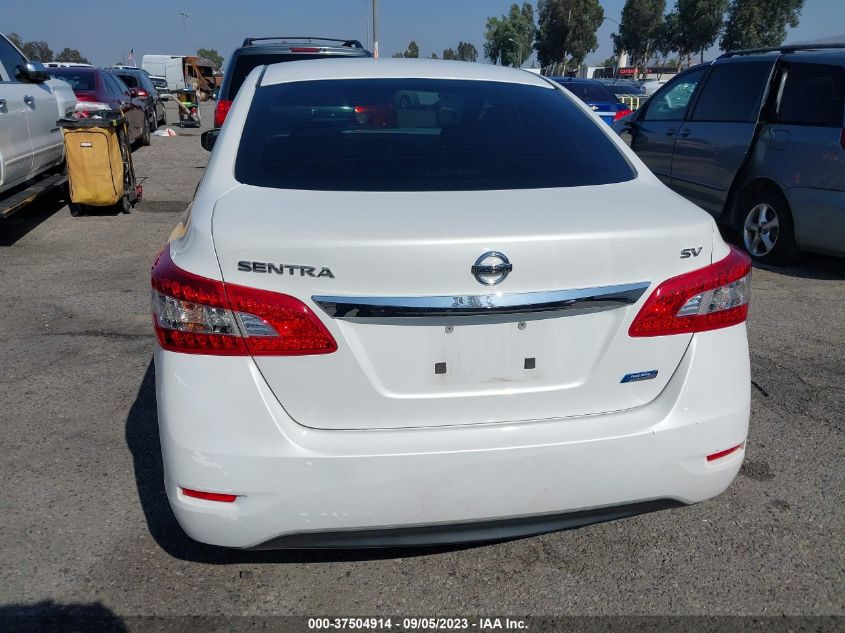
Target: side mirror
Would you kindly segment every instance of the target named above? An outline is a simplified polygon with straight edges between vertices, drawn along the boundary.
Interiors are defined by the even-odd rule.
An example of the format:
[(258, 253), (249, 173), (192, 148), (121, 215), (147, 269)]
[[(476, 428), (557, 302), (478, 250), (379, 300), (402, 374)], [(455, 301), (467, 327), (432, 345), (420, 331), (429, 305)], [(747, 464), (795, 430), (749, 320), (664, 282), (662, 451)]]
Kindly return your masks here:
[(45, 67), (41, 62), (35, 61), (29, 61), (22, 69), (23, 78), (28, 81), (34, 83), (41, 83), (48, 80), (49, 76)]
[(216, 142), (218, 136), (220, 132), (220, 128), (216, 128), (203, 132), (201, 135), (201, 145), (204, 150), (211, 152)]

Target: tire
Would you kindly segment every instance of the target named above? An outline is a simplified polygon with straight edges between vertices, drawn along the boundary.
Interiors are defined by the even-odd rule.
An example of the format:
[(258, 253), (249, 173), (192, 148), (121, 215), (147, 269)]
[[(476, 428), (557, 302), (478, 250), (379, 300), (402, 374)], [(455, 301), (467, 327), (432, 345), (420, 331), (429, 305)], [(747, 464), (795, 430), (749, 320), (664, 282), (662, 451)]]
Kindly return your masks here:
[(149, 130), (152, 134), (158, 127), (157, 115), (154, 109), (149, 119)]
[(142, 133), (139, 142), (139, 146), (150, 146), (151, 142), (151, 133), (149, 124), (146, 121), (142, 128)]
[(132, 204), (129, 199), (129, 195), (124, 195), (121, 199), (116, 205), (120, 211), (122, 213), (126, 214), (130, 214), (132, 210)]
[(85, 214), (86, 210), (85, 205), (68, 201), (68, 206), (70, 213), (72, 217), (79, 217)]
[(793, 220), (788, 202), (782, 193), (775, 186), (758, 186), (743, 196), (737, 216), (737, 228), (743, 246), (755, 261), (770, 264), (788, 265), (797, 262), (800, 258), (800, 252), (795, 241)]

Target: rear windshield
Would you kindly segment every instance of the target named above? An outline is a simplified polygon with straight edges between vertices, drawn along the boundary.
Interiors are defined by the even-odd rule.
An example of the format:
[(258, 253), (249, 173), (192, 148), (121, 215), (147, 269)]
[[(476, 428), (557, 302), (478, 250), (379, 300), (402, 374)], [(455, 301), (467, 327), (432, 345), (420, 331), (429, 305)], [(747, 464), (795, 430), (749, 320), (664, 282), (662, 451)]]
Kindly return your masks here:
[(60, 79), (69, 83), (74, 92), (96, 92), (96, 77), (95, 72), (90, 70), (48, 69), (48, 73), (51, 77)]
[(636, 174), (621, 152), (590, 117), (558, 91), (551, 88), (496, 82), (424, 79), (350, 79), (290, 83), (257, 88), (245, 125), (236, 162), (235, 176), (241, 183), (274, 188), (358, 191), (394, 191), (519, 189), (607, 184), (633, 179)]
[(568, 82), (561, 83), (561, 85), (585, 102), (614, 102), (617, 100), (614, 94), (609, 91), (605, 86), (599, 84)]
[(139, 88), (139, 81), (137, 77), (132, 74), (126, 73), (115, 73), (117, 77), (123, 81), (128, 87), (133, 88)]
[(259, 66), (277, 63), (303, 60), (324, 58), (326, 55), (312, 54), (272, 53), (266, 54), (253, 54), (241, 55), (237, 57), (232, 68), (227, 70), (228, 85), (226, 89), (226, 100), (233, 100), (245, 79), (253, 69)]

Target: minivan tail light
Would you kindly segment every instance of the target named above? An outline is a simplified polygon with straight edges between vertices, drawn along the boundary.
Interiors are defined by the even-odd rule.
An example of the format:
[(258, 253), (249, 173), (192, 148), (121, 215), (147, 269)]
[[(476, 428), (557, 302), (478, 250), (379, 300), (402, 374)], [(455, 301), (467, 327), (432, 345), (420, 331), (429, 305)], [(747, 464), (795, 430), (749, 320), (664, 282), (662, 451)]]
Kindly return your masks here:
[(291, 296), (230, 284), (202, 277), (183, 270), (173, 263), (168, 245), (157, 257), (151, 272), (153, 321), (157, 337), (163, 349), (176, 352), (215, 355), (305, 355), (333, 353), (337, 348), (336, 342), (320, 320), (304, 303)]
[(727, 327), (744, 322), (747, 318), (750, 296), (751, 260), (746, 254), (731, 245), (728, 257), (706, 267), (674, 277), (660, 284), (649, 297), (628, 330), (631, 337), (642, 337), (701, 332)]
[(225, 100), (219, 99), (216, 105), (214, 115), (214, 127), (218, 128), (222, 126), (234, 101), (230, 100)]

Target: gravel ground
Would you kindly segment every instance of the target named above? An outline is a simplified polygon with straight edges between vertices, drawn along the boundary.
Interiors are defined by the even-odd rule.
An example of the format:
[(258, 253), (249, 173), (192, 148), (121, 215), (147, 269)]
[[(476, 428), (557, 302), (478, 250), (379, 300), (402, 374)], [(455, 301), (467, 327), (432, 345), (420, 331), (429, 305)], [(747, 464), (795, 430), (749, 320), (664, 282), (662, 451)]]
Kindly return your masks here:
[[(750, 334), (753, 387), (752, 422), (746, 462), (736, 482), (721, 497), (698, 505), (555, 534), (480, 546), (384, 552), (239, 552), (211, 548), (189, 541), (174, 521), (161, 486), (148, 295), (148, 267), (191, 198), (207, 160), (192, 129), (159, 139), (133, 153), (145, 198), (131, 215), (98, 214), (74, 219), (60, 202), (42, 202), (0, 224), (0, 348), (3, 362), (0, 371), (0, 476), (5, 483), (0, 499), (0, 614), (37, 614), (52, 610), (111, 615), (262, 614), (457, 614), (466, 613), (581, 614), (842, 615), (845, 608), (843, 510), (845, 505), (842, 432), (845, 398), (845, 260), (812, 256), (798, 268), (754, 270)], [(203, 107), (206, 126), (211, 120), (211, 107)]]

